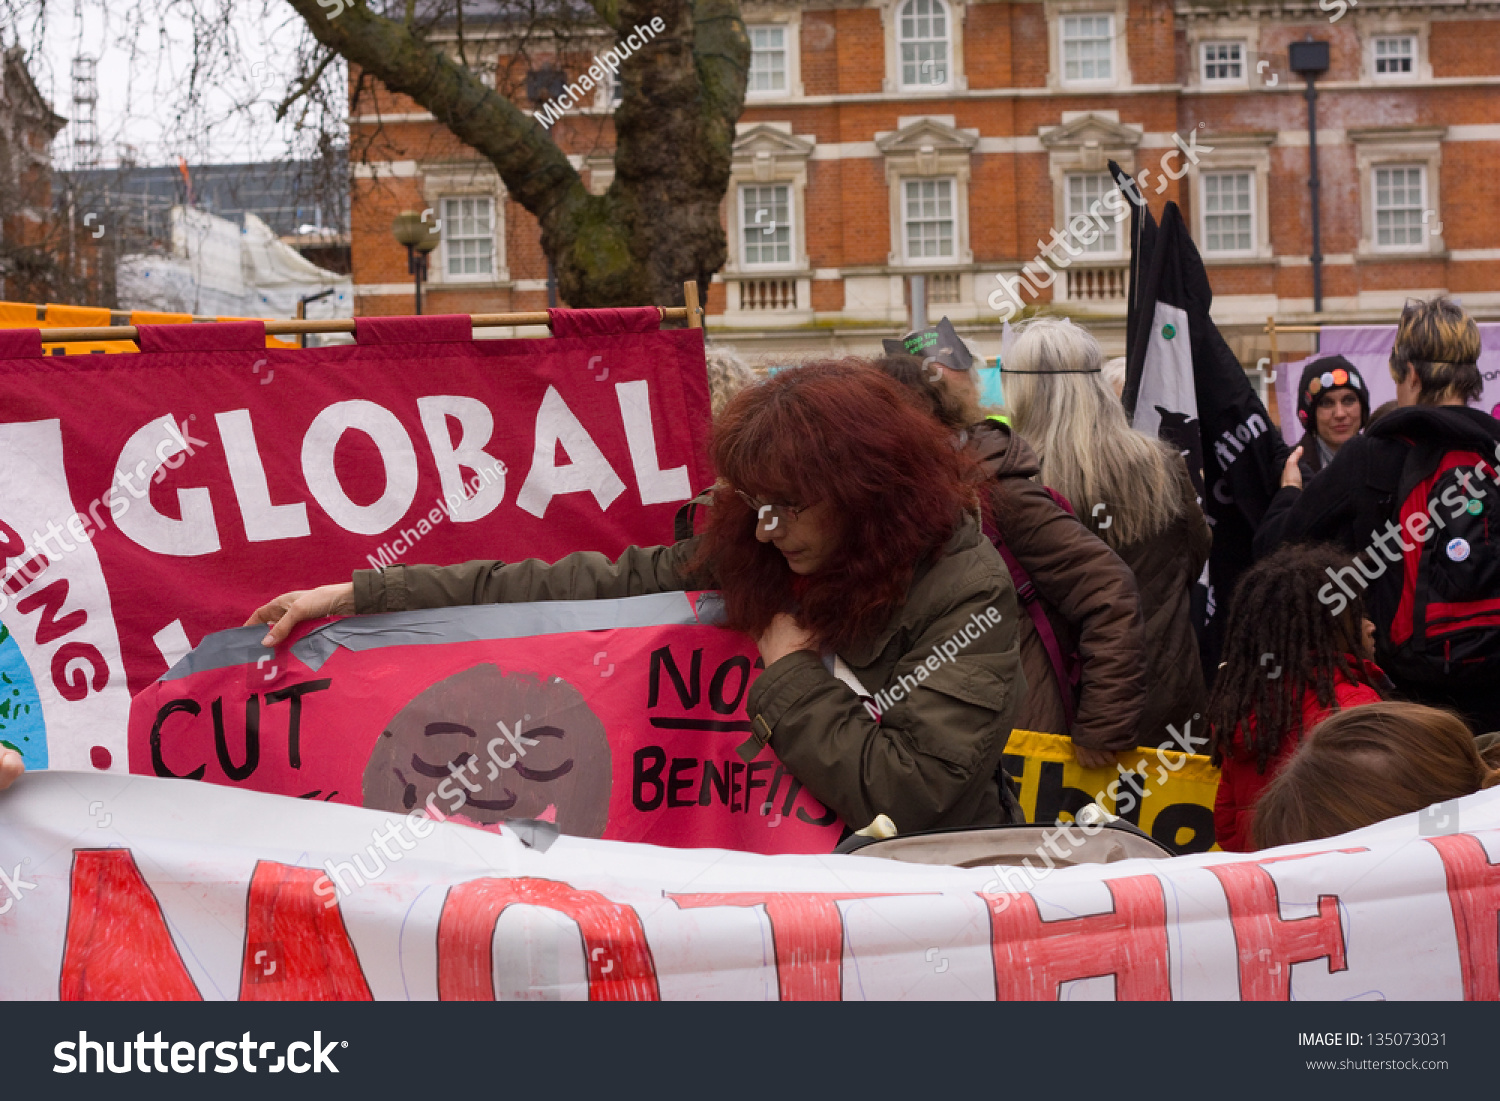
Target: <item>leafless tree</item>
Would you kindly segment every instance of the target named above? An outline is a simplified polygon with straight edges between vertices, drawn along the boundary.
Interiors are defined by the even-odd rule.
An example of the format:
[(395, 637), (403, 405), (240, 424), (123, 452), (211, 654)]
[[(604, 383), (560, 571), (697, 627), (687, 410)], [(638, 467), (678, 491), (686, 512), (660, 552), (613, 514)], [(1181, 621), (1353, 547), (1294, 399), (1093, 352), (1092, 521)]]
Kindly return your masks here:
[[(74, 0), (97, 7), (131, 55), (131, 84), (123, 94), (162, 103), (156, 118), (174, 134), (179, 155), (191, 160), (208, 135), (221, 135), (256, 106), (270, 110), (288, 140), (282, 156), (321, 157), (332, 166), (331, 150), (348, 145), (348, 162), (379, 160), (398, 145), (384, 126), (348, 128), (350, 116), (378, 114), (394, 93), (408, 97), (494, 166), (513, 199), (537, 218), (563, 301), (579, 308), (681, 302), (684, 279), (705, 285), (727, 256), (719, 209), (729, 181), (732, 143), (746, 88), (750, 46), (735, 0), (261, 0)], [(552, 133), (532, 116), (528, 84), (535, 74), (564, 67), (572, 74), (655, 19), (664, 28), (620, 65), (621, 101), (612, 115), (567, 118), (569, 140), (613, 152), (615, 175), (607, 191), (592, 195)], [(259, 13), (259, 31), (300, 20), (302, 31), (271, 63), (247, 61), (242, 43), (250, 10)], [(0, 0), (0, 23), (32, 38), (67, 15), (49, 0)], [(179, 29), (177, 64), (164, 65), (160, 30), (166, 24)]]

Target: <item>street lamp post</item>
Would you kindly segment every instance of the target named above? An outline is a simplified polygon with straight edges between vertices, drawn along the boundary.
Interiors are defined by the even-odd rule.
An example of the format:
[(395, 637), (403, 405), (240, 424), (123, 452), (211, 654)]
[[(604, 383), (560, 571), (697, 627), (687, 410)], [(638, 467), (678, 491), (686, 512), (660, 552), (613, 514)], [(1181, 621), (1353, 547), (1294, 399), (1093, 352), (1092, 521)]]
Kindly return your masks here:
[(1310, 257), (1312, 278), (1314, 313), (1322, 313), (1322, 262), (1320, 226), (1320, 183), (1317, 150), (1316, 90), (1315, 79), (1329, 69), (1330, 49), (1328, 40), (1313, 40), (1309, 35), (1306, 41), (1290, 43), (1289, 62), (1292, 71), (1304, 75), (1306, 81), (1305, 96), (1307, 106), (1308, 128), (1311, 253)]
[(422, 285), (427, 276), (429, 253), (436, 248), (440, 240), (439, 223), (428, 224), (423, 214), (408, 210), (401, 213), (392, 221), (392, 233), (396, 240), (406, 248), (408, 263), (408, 272), (414, 277), (415, 295), (415, 315), (422, 315)]

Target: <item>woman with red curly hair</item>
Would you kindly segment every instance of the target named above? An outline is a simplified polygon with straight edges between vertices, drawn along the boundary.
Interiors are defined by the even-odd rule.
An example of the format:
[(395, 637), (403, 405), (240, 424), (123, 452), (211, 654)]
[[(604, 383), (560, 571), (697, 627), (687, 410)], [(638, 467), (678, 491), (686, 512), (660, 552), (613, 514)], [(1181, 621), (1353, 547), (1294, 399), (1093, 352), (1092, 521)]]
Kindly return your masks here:
[[(1015, 592), (1005, 564), (980, 529), (965, 461), (940, 425), (913, 406), (897, 383), (861, 360), (810, 363), (740, 392), (716, 420), (712, 452), (719, 476), (705, 532), (668, 546), (627, 549), (614, 563), (595, 551), (571, 554), (556, 562), (473, 562), (447, 567), (397, 565), (355, 573), (352, 582), (285, 594), (254, 612), (248, 623), (270, 625), (266, 645), (282, 642), (296, 623), (309, 618), (484, 603), (621, 597), (676, 590), (717, 588), (723, 593), (728, 626), (756, 637), (765, 667), (747, 696), (753, 734), (740, 753), (753, 758), (767, 744), (808, 790), (856, 830), (885, 813), (900, 831), (1020, 821), (1019, 809), (996, 775), (1016, 707), (1026, 692), (1019, 662)], [(883, 705), (876, 713), (833, 671), (835, 655)]]

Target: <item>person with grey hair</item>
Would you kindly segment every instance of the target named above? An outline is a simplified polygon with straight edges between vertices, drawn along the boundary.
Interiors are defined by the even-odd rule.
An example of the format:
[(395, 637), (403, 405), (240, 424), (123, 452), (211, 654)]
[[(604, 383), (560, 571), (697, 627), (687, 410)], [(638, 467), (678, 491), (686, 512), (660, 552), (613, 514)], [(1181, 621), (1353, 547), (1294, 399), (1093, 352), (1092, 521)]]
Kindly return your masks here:
[(712, 414), (716, 417), (732, 398), (745, 388), (758, 382), (760, 377), (733, 348), (722, 344), (710, 344), (705, 351)]
[(1040, 459), (1040, 481), (1065, 496), (1081, 520), (1101, 537), (1131, 569), (1138, 584), (1147, 656), (1146, 703), (1137, 730), (1137, 744), (1155, 746), (1170, 738), (1169, 723), (1181, 731), (1204, 710), (1206, 687), (1189, 605), (1192, 588), (1207, 560), (1212, 539), (1183, 459), (1167, 443), (1130, 428), (1123, 407), (1102, 375), (1104, 359), (1099, 343), (1086, 329), (1059, 318), (1037, 318), (1021, 328), (1001, 367), (1012, 426), (1031, 446)]
[(1126, 380), (1127, 364), (1127, 357), (1120, 356), (1111, 359), (1104, 364), (1102, 372), (1105, 380), (1118, 398), (1122, 397)]

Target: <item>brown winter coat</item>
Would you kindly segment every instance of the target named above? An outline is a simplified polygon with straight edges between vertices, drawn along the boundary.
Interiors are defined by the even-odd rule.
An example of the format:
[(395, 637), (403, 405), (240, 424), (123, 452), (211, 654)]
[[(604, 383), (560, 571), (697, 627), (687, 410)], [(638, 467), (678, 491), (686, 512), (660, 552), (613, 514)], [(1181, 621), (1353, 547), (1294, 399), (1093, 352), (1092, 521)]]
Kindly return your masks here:
[(1145, 703), (1144, 627), (1135, 577), (1126, 563), (1034, 479), (1040, 465), (1032, 448), (1005, 425), (988, 422), (969, 429), (967, 447), (986, 475), (997, 529), (1030, 579), (1064, 656), (1076, 653), (1082, 662), (1073, 729), (1068, 728), (1057, 678), (1040, 634), (1024, 607), (1020, 613), (1021, 654), (1028, 690), (1016, 722), (1017, 728), (1070, 735), (1076, 743), (1093, 749), (1121, 751), (1134, 747)]
[[(904, 697), (886, 708), (878, 725), (850, 689), (828, 671), (819, 656), (804, 650), (782, 658), (766, 668), (750, 688), (746, 708), (762, 747), (766, 739), (791, 773), (850, 827), (859, 830), (884, 812), (902, 834), (935, 827), (986, 825), (1008, 821), (994, 777), (1025, 687), (1019, 654), (1015, 592), (1006, 567), (973, 518), (966, 516), (936, 561), (918, 568), (905, 601), (877, 637), (840, 655), (871, 694), (891, 689), (905, 673)], [(576, 552), (551, 565), (533, 559), (513, 564), (479, 561), (448, 567), (398, 565), (353, 574), (356, 611), (366, 613), (483, 603), (615, 598), (667, 591), (716, 587), (714, 577), (689, 575), (696, 537), (667, 546), (628, 549), (614, 562), (595, 552)], [(1001, 618), (948, 660), (934, 650), (992, 607)]]
[(1147, 701), (1137, 731), (1137, 745), (1154, 746), (1172, 742), (1168, 724), (1185, 733), (1185, 724), (1204, 711), (1207, 695), (1198, 645), (1190, 614), (1190, 596), (1209, 554), (1212, 535), (1197, 500), (1184, 462), (1179, 458), (1172, 466), (1183, 511), (1161, 533), (1116, 549), (1136, 577), (1145, 625)]

